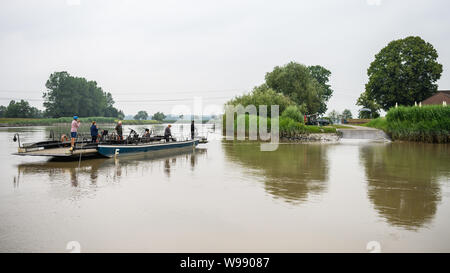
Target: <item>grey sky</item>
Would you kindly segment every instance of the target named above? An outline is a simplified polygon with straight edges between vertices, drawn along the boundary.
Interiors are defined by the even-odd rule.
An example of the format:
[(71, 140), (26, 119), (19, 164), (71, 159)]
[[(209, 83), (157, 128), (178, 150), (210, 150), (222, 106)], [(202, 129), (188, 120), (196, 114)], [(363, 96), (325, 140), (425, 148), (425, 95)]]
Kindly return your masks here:
[(53, 71), (64, 71), (96, 81), (104, 90), (112, 93), (117, 107), (127, 114), (134, 114), (139, 110), (171, 112), (171, 107), (181, 101), (168, 101), (187, 98), (190, 105), (193, 96), (203, 96), (205, 104), (214, 103), (219, 105), (236, 95), (250, 90), (264, 81), (264, 75), (275, 66), (294, 61), (308, 65), (320, 64), (332, 71), (331, 83), (334, 93), (328, 105), (328, 110), (349, 108), (356, 114), (355, 102), (367, 81), (366, 71), (375, 54), (391, 40), (417, 35), (434, 45), (444, 69), (439, 85), (439, 89), (450, 89), (450, 32), (449, 1), (364, 0), (320, 1), (211, 1), (97, 1), (93, 0), (13, 1), (1, 0), (0, 5), (0, 104), (7, 104), (11, 98), (31, 99), (32, 104), (42, 109), (41, 97), (45, 82)]

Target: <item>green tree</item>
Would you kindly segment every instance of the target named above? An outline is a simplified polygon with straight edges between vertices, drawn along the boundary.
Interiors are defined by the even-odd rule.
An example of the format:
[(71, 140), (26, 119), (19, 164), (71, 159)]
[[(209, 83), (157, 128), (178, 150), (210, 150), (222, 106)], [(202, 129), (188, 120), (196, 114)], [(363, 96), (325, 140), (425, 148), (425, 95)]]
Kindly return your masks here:
[(329, 78), (331, 75), (331, 71), (330, 71), (323, 67), (319, 65), (314, 65), (316, 66), (309, 66), (308, 69), (312, 75), (322, 87), (322, 89), (320, 107), (318, 111), (320, 115), (321, 114), (325, 113), (327, 110), (327, 104), (326, 104), (331, 97), (333, 92), (330, 85), (328, 84), (329, 80)]
[[(358, 116), (360, 118), (376, 118), (380, 116), (379, 111), (381, 107), (374, 100), (370, 98), (367, 92), (363, 92), (357, 100), (357, 101), (356, 105), (364, 107), (363, 108), (363, 110), (360, 110)], [(367, 110), (369, 111), (364, 111)]]
[(2, 116), (4, 117), (11, 118), (38, 118), (42, 117), (42, 112), (36, 108), (31, 106), (30, 106), (28, 102), (23, 100), (17, 102), (13, 100), (12, 99), (7, 107), (2, 106), (3, 108), (3, 112)]
[(271, 117), (271, 105), (279, 105), (279, 113), (283, 113), (287, 107), (291, 105), (295, 105), (296, 104), (286, 96), (282, 94), (277, 92), (270, 88), (265, 84), (255, 87), (249, 94), (245, 94), (241, 96), (236, 97), (225, 104), (228, 105), (232, 105), (234, 106), (241, 105), (245, 107), (249, 105), (254, 105), (259, 113), (259, 105), (267, 105), (267, 115)]
[(342, 117), (342, 116), (338, 111), (334, 110), (332, 111), (330, 111), (327, 116), (331, 121), (333, 123), (338, 123), (339, 121)]
[(161, 112), (157, 112), (153, 115), (153, 119), (159, 121), (161, 121), (165, 119), (166, 117), (167, 116), (163, 113)]
[(0, 107), (0, 118), (4, 118), (5, 116), (7, 107), (6, 107), (2, 105)]
[(52, 73), (46, 83), (47, 91), (43, 94), (44, 99), (45, 115), (49, 117), (54, 117), (71, 116), (75, 114), (82, 116), (88, 116), (123, 117), (123, 112), (122, 112), (113, 107), (114, 101), (111, 94), (102, 90), (95, 81), (88, 81), (84, 78), (72, 76), (68, 73), (64, 71)]
[(135, 120), (147, 120), (148, 118), (148, 113), (145, 111), (139, 111), (134, 117)]
[(440, 78), (442, 71), (442, 65), (437, 62), (438, 54), (432, 45), (419, 37), (410, 36), (406, 38), (392, 41), (376, 55), (367, 72), (369, 79), (365, 89), (369, 97), (374, 100), (386, 111), (396, 104), (408, 106), (413, 105), (415, 101), (421, 101), (436, 93), (437, 89), (436, 81)]
[(352, 116), (351, 110), (347, 109), (343, 109), (345, 110), (342, 113), (342, 118), (346, 120), (354, 118)]
[(309, 114), (319, 113), (323, 110), (321, 106), (325, 92), (324, 88), (312, 75), (309, 69), (304, 65), (295, 62), (291, 62), (281, 67), (277, 66), (272, 71), (266, 74), (265, 78), (267, 86), (278, 92), (282, 93), (287, 96), (298, 105), (306, 107), (306, 113)]

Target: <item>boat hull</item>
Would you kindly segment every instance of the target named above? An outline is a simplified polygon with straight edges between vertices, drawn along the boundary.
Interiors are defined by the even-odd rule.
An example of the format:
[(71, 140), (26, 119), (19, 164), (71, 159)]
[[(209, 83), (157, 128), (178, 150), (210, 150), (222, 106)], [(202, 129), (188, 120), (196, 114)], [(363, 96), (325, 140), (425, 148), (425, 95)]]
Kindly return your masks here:
[(198, 140), (191, 140), (187, 141), (173, 142), (162, 143), (140, 144), (133, 144), (125, 145), (121, 144), (117, 145), (112, 144), (98, 144), (98, 153), (104, 156), (108, 157), (128, 155), (132, 154), (145, 153), (164, 153), (164, 151), (186, 149), (191, 149), (198, 145)]

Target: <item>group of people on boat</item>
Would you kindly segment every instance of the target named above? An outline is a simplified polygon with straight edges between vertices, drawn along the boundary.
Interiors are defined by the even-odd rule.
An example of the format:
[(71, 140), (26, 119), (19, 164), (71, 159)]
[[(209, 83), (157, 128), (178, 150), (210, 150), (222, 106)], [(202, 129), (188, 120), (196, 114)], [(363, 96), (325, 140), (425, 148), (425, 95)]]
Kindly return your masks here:
[[(164, 133), (164, 137), (167, 143), (172, 137), (171, 130), (171, 125), (169, 124), (166, 128)], [(195, 133), (195, 127), (194, 120), (192, 120), (191, 123), (191, 139), (194, 139)]]
[[(81, 125), (81, 121), (79, 120), (78, 116), (74, 116), (71, 125), (71, 148), (73, 148), (78, 134), (78, 129)], [(90, 128), (91, 140), (93, 143), (98, 142), (100, 137), (98, 126), (96, 121), (92, 121), (91, 127)], [(122, 121), (118, 121), (117, 125), (115, 126), (115, 130), (117, 134), (119, 140), (123, 140), (123, 132)], [(173, 138), (171, 131), (171, 125), (169, 124), (165, 129), (164, 134), (164, 138), (167, 143)], [(195, 133), (195, 125), (192, 119), (191, 126), (191, 139), (194, 139)], [(142, 137), (145, 138), (150, 138), (150, 130), (145, 128), (145, 132)], [(61, 135), (61, 141), (68, 140), (66, 135)]]

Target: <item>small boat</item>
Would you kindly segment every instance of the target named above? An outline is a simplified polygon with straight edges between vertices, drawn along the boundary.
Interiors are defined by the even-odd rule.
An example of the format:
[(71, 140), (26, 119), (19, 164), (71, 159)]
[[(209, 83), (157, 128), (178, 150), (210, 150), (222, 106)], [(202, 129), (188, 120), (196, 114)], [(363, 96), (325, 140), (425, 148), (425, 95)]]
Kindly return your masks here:
[(177, 141), (177, 139), (171, 137), (169, 142), (166, 142), (164, 136), (159, 135), (149, 136), (139, 136), (136, 131), (132, 130), (126, 139), (121, 140), (116, 134), (110, 134), (105, 130), (98, 142), (89, 142), (86, 136), (80, 136), (80, 140), (76, 141), (73, 150), (70, 146), (70, 142), (66, 141), (56, 141), (52, 131), (52, 140), (21, 144), (19, 134), (15, 134), (13, 140), (19, 144), (18, 152), (13, 155), (30, 156), (40, 156), (71, 160), (76, 159), (98, 157), (109, 157), (127, 154), (134, 154), (150, 152), (157, 156), (180, 151), (186, 151), (190, 149), (194, 149), (200, 143), (208, 143), (205, 137), (196, 138), (192, 140), (187, 140)]
[(133, 154), (150, 152), (155, 154), (160, 153), (164, 153), (168, 151), (180, 150), (184, 150), (195, 149), (199, 142), (198, 138), (193, 140), (162, 142), (161, 141), (155, 142), (144, 143), (140, 142), (138, 143), (112, 144), (98, 144), (97, 148), (97, 152), (103, 156), (110, 157), (122, 155), (126, 155)]

